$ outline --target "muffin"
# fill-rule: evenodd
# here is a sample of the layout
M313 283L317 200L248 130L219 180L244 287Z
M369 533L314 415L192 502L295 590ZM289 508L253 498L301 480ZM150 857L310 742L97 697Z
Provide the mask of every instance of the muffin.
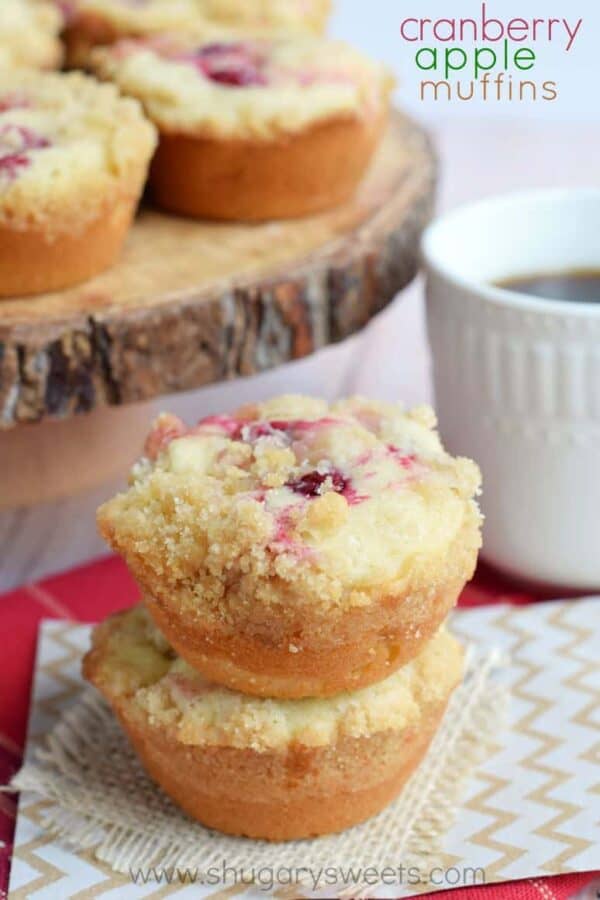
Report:
M132 219L146 177L149 161L155 145L155 132L135 100L121 98L113 85L103 85L82 74L46 74L16 70L3 73L0 86L0 297L52 291L85 280L113 263L120 251Z
M378 144L387 117L391 80L384 69L344 44L315 39L232 40L198 44L175 37L152 40L122 41L91 53L91 66L100 77L115 81L124 93L139 99L160 133L159 147L151 168L151 184L156 202L167 210L184 215L221 220L258 221L301 216L327 209L347 200L356 189Z
M16 67L27 67L37 69L49 69L58 68L62 62L63 50L59 37L63 24L63 17L58 7L50 0L2 0L0 12L0 69ZM4 73L1 80L4 81Z
M221 832L271 840L284 840L308 837L342 830L377 813L394 798L423 757L441 719L450 696L462 676L462 653L456 641L444 631L437 633L416 660L375 686L323 700L273 700L248 697L208 682L173 653L160 634L150 624L144 609L138 608L112 617L94 630L93 647L84 660L84 674L110 702L149 775L192 817Z
M449 457L440 444L432 411L422 407L405 414L399 406L354 398L331 405L314 397L286 396L241 409L232 415L208 417L190 430L174 416L160 417L146 444L146 456L134 466L130 489L104 504L97 513L100 531L112 547L123 556L140 585L149 612L178 654L208 679L251 695L285 698L324 697L376 683L413 659L441 625L473 571L480 542L480 515L475 500L481 478L474 462Z
M133 3L129 0L77 0L70 4L71 10L65 35L69 63L74 66L87 66L90 50L96 46L110 44L123 37L156 37L168 32L217 37L225 31L261 35L276 33L318 34L324 31L331 7L331 0L231 0L143 0Z

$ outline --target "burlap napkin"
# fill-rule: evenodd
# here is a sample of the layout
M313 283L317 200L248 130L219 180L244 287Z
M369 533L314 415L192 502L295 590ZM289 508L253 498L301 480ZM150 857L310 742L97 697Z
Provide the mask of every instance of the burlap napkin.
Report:
M477 653L469 651L465 681L455 693L441 727L425 759L396 802L373 819L342 834L311 840L276 844L226 836L210 831L187 818L147 777L108 707L96 693L86 686L12 782L11 789L33 791L49 802L44 814L44 826L75 851L88 850L114 870L126 874L151 868L162 871L190 869L200 873L235 870L251 881L261 870L303 872L296 881L310 891L315 875L332 867L342 872L352 866L352 896L359 896L361 889L373 890L372 872L402 866L423 872L423 885L428 884L427 872L442 859L443 835L453 823L465 780L478 762L489 753L506 708L507 694L496 674L504 666L500 651ZM370 871L368 883L359 873L361 869Z

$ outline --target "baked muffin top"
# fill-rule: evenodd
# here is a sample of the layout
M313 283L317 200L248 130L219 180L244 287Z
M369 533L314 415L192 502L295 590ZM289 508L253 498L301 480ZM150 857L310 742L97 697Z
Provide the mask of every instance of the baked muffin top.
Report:
M294 133L319 122L340 117L380 117L386 108L392 81L384 68L345 44L309 38L283 39L221 40L202 44L178 36L154 39L123 40L91 52L90 65L101 77L115 81L124 93L137 97L143 104L148 115L163 131L218 138L269 139L281 134Z
M92 681L116 704L125 702L147 717L149 725L169 729L181 743L192 746L225 746L258 751L283 750L292 743L315 747L330 745L342 737L359 738L390 730L400 730L418 724L424 706L442 704L462 678L462 651L456 640L443 629L436 634L416 659L376 685L325 699L279 700L255 698L228 689L210 682L175 655L142 606L110 618L97 628L93 640L95 649L86 668Z
M18 66L45 69L57 68L62 62L62 47L59 37L63 24L63 17L58 6L49 0L2 0L0 7L0 68Z
M225 24L229 27L246 27L257 26L284 30L321 32L324 28L331 9L331 0L247 0L241 5L238 0L199 0L203 13L208 19Z
M435 414L426 406L405 413L400 406L353 398L329 405L323 400L299 396L284 396L241 409L230 416L211 416L190 429L172 415L160 416L146 444L146 456L133 468L131 488L100 508L98 518L103 535L125 557L147 592L182 593L200 604L240 603L302 602L321 609L368 604L372 598L404 591L409 585L434 586L442 577L441 567L448 564L448 554L457 555L461 542L470 549L479 542L479 513L474 498L480 485L478 466L466 459L453 459L444 450L435 431Z
M72 18L76 20L78 15L93 16L111 25L114 29L123 33L139 35L153 35L172 30L210 30L211 26L241 29L271 29L298 32L321 32L325 26L331 7L330 0L159 0L74 0L70 4Z
M79 73L63 74L14 70L3 74L0 85L0 220L15 227L33 225L47 228L72 230L76 223L82 224L98 215L99 208L111 200L114 191L127 192L139 189L139 171L147 165L156 142L155 129L144 117L137 101L120 97L116 88Z

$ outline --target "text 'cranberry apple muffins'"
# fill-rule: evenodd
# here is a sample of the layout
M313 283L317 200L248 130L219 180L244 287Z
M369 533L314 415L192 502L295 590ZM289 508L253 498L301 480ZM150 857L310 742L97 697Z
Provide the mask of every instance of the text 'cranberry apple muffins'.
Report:
M0 69L15 67L22 67L38 69L54 69L60 67L64 55L60 35L64 22L60 9L52 0L0 0ZM4 78L3 73L0 77L0 89Z
M0 296L16 296L56 290L86 280L112 264L120 253L141 193L156 140L154 127L145 119L137 101L121 98L113 85L101 84L83 74L45 74L17 70L3 73L0 83Z
M324 31L331 9L331 0L236 0L138 0L134 3L129 0L78 0L72 3L65 35L69 63L74 66L87 66L90 52L94 47L111 44L123 37L156 37L168 32L212 36L226 31L252 34L256 36L277 33L319 34Z
M315 39L229 40L199 44L174 37L150 41L122 41L91 53L92 67L101 77L116 81L123 93L137 97L160 132L159 147L151 168L151 183L157 204L168 210L188 216L233 221L256 221L303 216L336 206L353 195L378 144L387 119L392 82L385 69L344 44Z
M400 407L356 398L332 404L309 397L285 396L223 416L209 417L190 430L176 417L161 416L147 442L146 455L134 468L129 490L106 503L98 512L99 529L110 545L124 557L139 584L153 619L177 652L208 679L249 694L281 698L322 697L376 683L415 657L443 622L473 572L480 543L480 514L474 499L481 479L475 463L447 455L434 430L434 414L426 407L405 414Z
M276 700L248 697L209 682L174 654L141 607L110 618L95 629L92 648L84 660L84 674L109 701L150 776L191 816L224 833L274 840L303 838L343 830L377 813L396 796L423 757L441 719L450 696L462 677L462 652L457 642L443 630L435 635L415 660L377 685L328 699Z

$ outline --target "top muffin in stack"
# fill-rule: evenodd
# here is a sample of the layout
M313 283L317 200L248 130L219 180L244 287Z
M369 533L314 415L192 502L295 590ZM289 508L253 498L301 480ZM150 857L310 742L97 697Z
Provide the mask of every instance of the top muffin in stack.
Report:
M130 490L105 504L97 514L102 534L126 560L141 586L150 612L175 649L205 676L240 691L270 697L325 696L377 682L413 658L442 623L474 567L480 540L480 516L473 498L479 488L478 468L468 460L454 460L444 451L433 428L435 419L428 408L405 414L400 407L354 399L329 405L319 399L285 396L223 416L207 418L190 430L172 416L161 417L149 438L144 459L134 468Z

